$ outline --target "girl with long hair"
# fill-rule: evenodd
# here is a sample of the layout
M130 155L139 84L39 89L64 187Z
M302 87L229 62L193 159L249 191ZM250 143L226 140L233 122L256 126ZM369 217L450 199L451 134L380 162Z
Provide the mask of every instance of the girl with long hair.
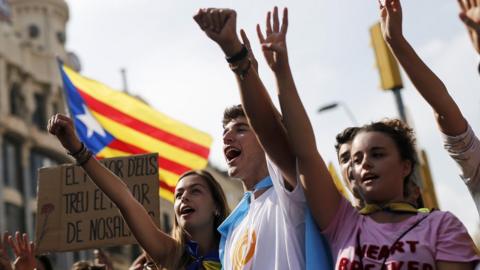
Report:
M57 137L63 146L78 162L93 181L109 198L117 206L133 234L139 243L156 264L165 269L221 269L218 257L219 234L216 229L229 213L225 195L221 187L211 174L203 170L189 171L180 176L175 189L174 202L175 221L173 231L171 236L161 231L155 224L145 209L134 197L123 182L93 157L91 153L75 134L72 120L65 115L57 114L49 118L48 131Z

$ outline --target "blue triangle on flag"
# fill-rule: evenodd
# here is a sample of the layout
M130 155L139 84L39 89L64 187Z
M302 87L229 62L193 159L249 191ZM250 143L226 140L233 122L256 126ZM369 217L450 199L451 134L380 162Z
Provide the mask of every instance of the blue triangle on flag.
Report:
M87 148L94 152L95 155L111 143L115 138L108 131L107 132L93 116L90 110L81 96L77 89L73 84L68 76L63 69L62 65L60 65L60 70L66 95L67 102L76 131L81 140L86 144Z

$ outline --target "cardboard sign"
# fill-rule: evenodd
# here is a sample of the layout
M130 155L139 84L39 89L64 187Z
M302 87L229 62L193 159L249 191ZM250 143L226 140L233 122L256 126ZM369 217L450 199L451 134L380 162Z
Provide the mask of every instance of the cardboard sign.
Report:
M69 164L59 166L39 169L38 178L38 194L36 224L36 237L37 253L79 250L137 243L117 208L86 174L81 167ZM102 163L125 182L134 196L146 209L156 225L159 226L159 186L157 154L148 154L120 158L104 159Z

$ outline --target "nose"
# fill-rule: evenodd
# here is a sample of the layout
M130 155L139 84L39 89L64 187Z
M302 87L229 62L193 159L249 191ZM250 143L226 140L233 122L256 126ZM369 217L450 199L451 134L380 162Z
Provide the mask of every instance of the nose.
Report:
M367 154L363 159L361 164L361 168L367 170L372 168L372 165L371 160Z
M234 136L233 137L233 132L232 130L228 130L224 132L223 136L223 140L224 144L228 144L232 142L233 142Z

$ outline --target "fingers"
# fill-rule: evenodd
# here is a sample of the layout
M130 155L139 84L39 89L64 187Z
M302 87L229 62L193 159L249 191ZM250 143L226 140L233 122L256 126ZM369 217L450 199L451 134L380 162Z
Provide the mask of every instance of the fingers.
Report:
M272 34L271 17L271 12L267 12L266 23L266 35L268 36Z
M194 14L193 18L197 23L202 30L205 30L206 26L205 26L203 18L204 18L205 13L203 9L199 9L195 15Z
M240 33L242 41L242 42L245 46L246 47L250 54L252 54L252 51L250 42L243 28L242 30L241 28Z
M286 8L284 8L283 12L283 16L281 29L280 31L285 34L286 34L288 27L288 9Z
M65 127L73 126L73 121L67 116L60 114L55 114L55 115L51 117L48 121L47 128L48 132L54 135L57 135L60 130Z
M257 33L260 43L264 43L265 41L265 39L261 30L261 28L259 24L258 23L256 28L257 32Z
M459 5L462 12L466 12L467 8L466 10L466 4L465 6L464 0L457 0L457 2Z
M273 12L273 30L275 33L279 31L279 22L278 11L278 7L275 6Z
M221 10L219 9L212 8L208 9L208 14L212 24L210 28L211 30L217 32L217 33L220 32L223 27L223 24L220 17Z

